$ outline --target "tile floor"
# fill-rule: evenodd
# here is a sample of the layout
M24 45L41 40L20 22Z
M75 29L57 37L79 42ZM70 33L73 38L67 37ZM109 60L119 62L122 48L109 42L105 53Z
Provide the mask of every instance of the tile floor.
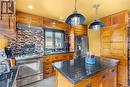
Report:
M32 84L24 86L22 87L56 87L55 84L56 83L55 80L55 76L53 76L51 77L46 79Z

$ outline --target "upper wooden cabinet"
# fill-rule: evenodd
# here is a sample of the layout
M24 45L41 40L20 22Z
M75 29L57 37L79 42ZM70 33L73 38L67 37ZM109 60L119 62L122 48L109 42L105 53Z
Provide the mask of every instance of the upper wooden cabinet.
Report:
M112 25L116 25L119 24L117 25L122 24L128 24L129 15L129 11L128 10L124 10L126 11L119 12L115 14L101 18L100 20L105 23L105 27L112 26Z
M43 17L30 14L22 12L17 11L16 13L17 17L16 21L22 23L32 25L39 26L47 28L55 29L60 30L69 30L70 26L63 22L58 21L53 19Z
M111 18L111 23L112 25L119 24L127 24L128 22L128 11L123 11L112 15Z
M63 30L67 30L71 27L70 26L63 22L58 21L53 19L45 18L44 16L43 21L43 27L54 29Z
M42 17L29 14L21 12L18 12L17 10L16 15L16 22L18 22L26 24L39 26L43 26L43 18Z
M101 17L101 21L105 23L105 26L111 26L111 16L107 16L102 18Z

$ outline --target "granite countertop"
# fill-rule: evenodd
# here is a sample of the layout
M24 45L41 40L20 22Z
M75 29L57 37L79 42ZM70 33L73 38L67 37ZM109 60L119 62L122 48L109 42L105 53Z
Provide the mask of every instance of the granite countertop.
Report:
M10 72L0 75L0 87L13 87L14 85L14 81L15 83L17 75L18 71L18 67L14 67L10 69Z
M26 60L35 59L43 58L45 56L53 55L60 54L73 53L73 52L68 51L66 52L57 52L46 54L48 53L44 54L38 54L26 55L17 56L15 57L17 61L21 60L20 61L24 60L22 61Z
M83 79L87 79L92 76L112 66L113 66L117 65L119 61L114 59L107 58L101 57L96 57L96 62L97 60L96 64L92 65L85 63L85 58L77 58L69 61L59 62L53 63L53 67L57 70L69 80L70 80L71 83L74 84L79 82L83 80Z

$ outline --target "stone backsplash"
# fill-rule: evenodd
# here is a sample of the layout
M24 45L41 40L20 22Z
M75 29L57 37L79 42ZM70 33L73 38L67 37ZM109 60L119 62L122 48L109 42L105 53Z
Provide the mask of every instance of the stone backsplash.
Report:
M39 54L44 52L44 30L40 27L33 26L29 26L24 24L17 24L17 28L16 32L17 30L16 37L16 41L12 41L11 40L10 45L13 49L14 47L14 54L17 55L24 55L29 54L27 55L32 54ZM15 42L15 44L13 43Z

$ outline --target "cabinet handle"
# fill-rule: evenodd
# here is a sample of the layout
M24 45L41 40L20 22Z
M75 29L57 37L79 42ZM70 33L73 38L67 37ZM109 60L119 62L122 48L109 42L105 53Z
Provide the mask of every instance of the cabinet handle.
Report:
M88 83L86 87L92 87L92 83Z
M111 71L112 73L115 72L115 69L112 69Z
M103 78L107 77L106 76L105 73L102 77Z

